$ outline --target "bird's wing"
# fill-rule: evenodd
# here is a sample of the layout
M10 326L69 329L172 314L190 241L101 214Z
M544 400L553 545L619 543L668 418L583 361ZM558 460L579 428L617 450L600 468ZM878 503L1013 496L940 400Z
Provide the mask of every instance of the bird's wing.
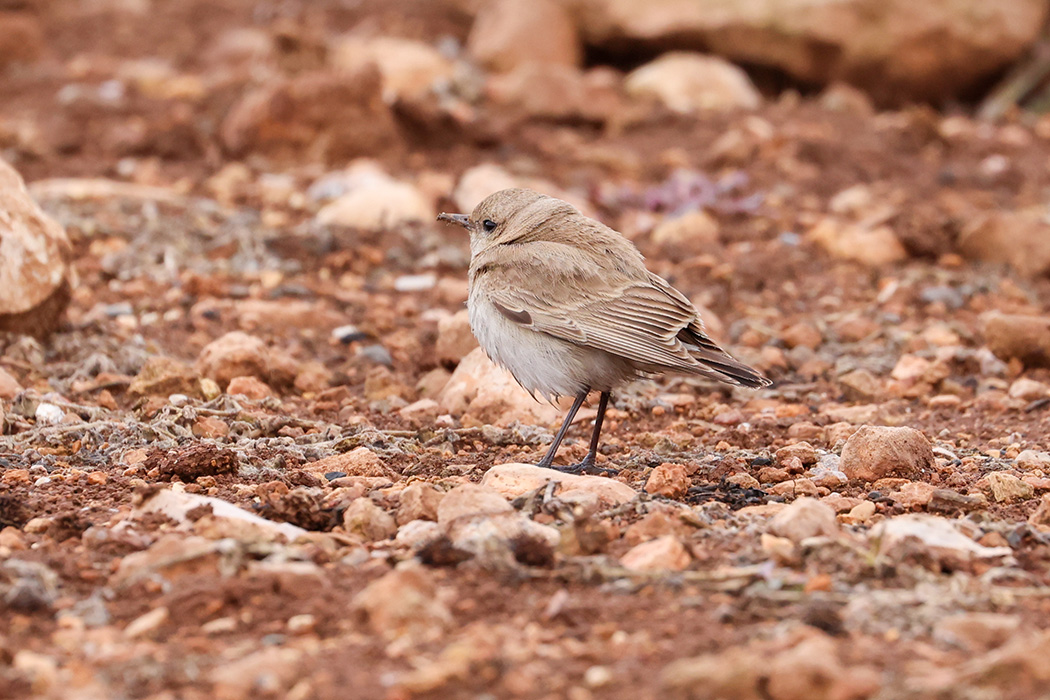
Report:
M487 297L505 317L525 327L583 346L599 349L630 360L642 371L678 371L704 375L720 381L759 387L766 381L753 370L732 359L705 334L697 312L690 302L663 279L651 273L636 277L614 274L605 266L592 270L586 265L542 270L547 284L504 284L487 286Z

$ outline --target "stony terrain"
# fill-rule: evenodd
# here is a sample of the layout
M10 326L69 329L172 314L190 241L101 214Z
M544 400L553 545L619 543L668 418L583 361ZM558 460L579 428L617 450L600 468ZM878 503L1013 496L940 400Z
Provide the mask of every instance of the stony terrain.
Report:
M756 699L1031 698L1050 693L1050 290L1049 119L1011 109L999 122L975 121L964 108L892 107L840 82L814 90L809 75L754 78L712 57L642 52L636 64L600 41L618 25L573 27L557 4L541 3L517 25L494 11L474 17L475 2L288 3L63 0L0 10L0 153L26 180L39 212L13 178L0 177L0 203L55 240L47 285L1 289L0 401L0 698L385 698L699 698ZM672 375L638 382L615 395L598 464L620 470L616 477L570 476L534 467L558 425L561 408L534 401L478 351L464 314L468 250L462 232L434 221L437 211L467 211L489 191L519 184L563 197L633 238L654 269L696 302L713 337L776 381L769 390L737 390ZM593 406L574 425L559 460L578 461L585 452ZM538 25L556 64L536 67L523 41ZM22 328L27 307L48 315L69 300L65 315ZM891 84L921 91L937 74Z

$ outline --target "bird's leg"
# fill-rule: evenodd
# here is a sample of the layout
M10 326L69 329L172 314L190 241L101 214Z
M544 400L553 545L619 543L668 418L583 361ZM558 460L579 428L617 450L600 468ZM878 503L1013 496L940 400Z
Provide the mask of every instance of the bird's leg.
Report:
M538 467L551 468L554 459L560 445L563 440L568 429L576 415L589 393L589 388L586 388L577 395L551 445L548 451L538 464Z
M605 415L612 392L606 391L601 393L589 449L588 453L580 463L574 466L579 473L594 472L605 474L616 474L617 470L598 467L595 465L599 442L600 435Z
M610 475L618 472L613 469L600 468L595 465L601 430L611 393L607 391L601 393L588 454L580 463L564 467L552 467L555 469L569 473L579 474L589 472Z

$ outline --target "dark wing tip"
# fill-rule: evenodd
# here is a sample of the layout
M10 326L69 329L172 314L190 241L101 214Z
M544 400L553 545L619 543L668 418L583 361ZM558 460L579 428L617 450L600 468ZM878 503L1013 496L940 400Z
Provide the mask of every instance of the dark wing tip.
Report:
M690 326L683 329L677 336L687 347L691 356L706 367L725 377L725 381L742 386L752 388L760 388L770 386L773 382L761 374L756 370L734 359L706 336L707 335Z
M735 376L736 379L744 386L751 388L762 388L770 386L773 384L772 380L758 373L757 371L747 368L751 373L746 376Z
M497 302L492 302L498 312L508 319L516 323L523 325L530 325L532 322L532 318L528 311L524 310L513 310L508 308Z
M712 358L706 353L693 353L694 357L701 363L724 377L726 381L749 388L761 388L770 386L773 382L750 367L734 360L727 355L722 358Z

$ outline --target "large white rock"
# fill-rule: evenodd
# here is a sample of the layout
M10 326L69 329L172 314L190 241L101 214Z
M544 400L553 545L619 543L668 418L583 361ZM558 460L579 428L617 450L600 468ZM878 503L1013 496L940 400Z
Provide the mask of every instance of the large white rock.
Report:
M962 530L963 525L959 521L923 514L907 514L883 520L870 530L869 539L878 546L878 556L895 561L922 553L932 562L937 562L951 569L965 568L977 560L994 562L1008 560L1012 557L1011 547L987 547L976 542Z
M510 463L494 466L485 473L480 485L491 488L508 498L515 498L551 482L557 482L558 486L554 493L560 496L565 492L590 493L597 497L599 503L607 507L618 505L633 500L637 494L634 489L622 482L606 477L590 475L575 475L527 464Z
M918 98L937 100L962 93L1006 67L1032 45L1041 32L1049 8L1043 0L925 0L646 0L566 0L575 12L584 43L614 50L641 45L651 49L697 49L720 55L734 61L776 68L799 80L823 84L841 81L869 89L878 97L897 101Z
M68 303L73 282L73 273L69 265L70 243L63 228L43 212L29 194L19 173L0 159L0 331L11 331L43 336L54 330Z
M349 191L323 207L316 216L317 223L324 225L333 225L377 231L392 228L411 222L431 221L435 215L432 207L419 190L410 184L393 180L380 179Z
M753 109L761 105L761 96L744 71L721 58L686 52L672 52L664 55L630 73L625 80L624 86L629 95L638 97L645 96L654 97L674 112L689 113L707 110L742 109Z

